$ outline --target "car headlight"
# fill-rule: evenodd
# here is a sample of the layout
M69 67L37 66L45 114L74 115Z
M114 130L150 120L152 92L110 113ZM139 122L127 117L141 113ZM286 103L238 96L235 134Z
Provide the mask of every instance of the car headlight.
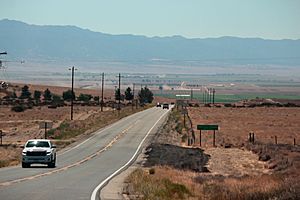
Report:
M47 151L47 155L50 155L52 152L51 151Z
M26 151L24 151L23 150L22 155L26 155Z

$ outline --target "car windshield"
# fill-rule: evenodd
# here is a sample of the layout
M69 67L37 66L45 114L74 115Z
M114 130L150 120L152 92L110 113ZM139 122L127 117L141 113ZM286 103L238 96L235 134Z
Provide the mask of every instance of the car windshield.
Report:
M26 146L27 147L50 147L49 142L45 141L29 141Z

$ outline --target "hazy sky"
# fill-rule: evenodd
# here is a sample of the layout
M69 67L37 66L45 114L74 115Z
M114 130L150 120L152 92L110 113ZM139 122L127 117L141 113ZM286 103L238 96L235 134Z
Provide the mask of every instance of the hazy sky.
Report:
M189 38L193 38L197 37L201 38L227 36L252 37L258 37L272 39L300 39L300 0L80 0L0 0L0 19L8 18L23 21L30 24L49 25L74 25L96 31L114 34L133 34L151 36L164 36L181 35Z

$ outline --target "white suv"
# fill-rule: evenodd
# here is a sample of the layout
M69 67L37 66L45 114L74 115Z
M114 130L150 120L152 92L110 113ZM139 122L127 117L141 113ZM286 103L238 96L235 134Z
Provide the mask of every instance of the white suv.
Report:
M50 140L42 139L36 139L32 140L28 140L24 146L24 148L22 152L22 166L23 168L30 167L30 165L35 163L42 164L47 164L49 168L50 167L55 167L56 161L56 146L52 144Z

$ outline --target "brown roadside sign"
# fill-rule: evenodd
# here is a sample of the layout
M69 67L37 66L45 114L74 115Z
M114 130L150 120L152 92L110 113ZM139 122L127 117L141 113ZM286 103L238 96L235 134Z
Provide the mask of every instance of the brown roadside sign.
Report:
M41 129L46 129L44 128L51 129L53 125L53 122L40 122L39 125L40 130Z
M184 108L181 112L181 114L188 114L188 111L185 109Z

